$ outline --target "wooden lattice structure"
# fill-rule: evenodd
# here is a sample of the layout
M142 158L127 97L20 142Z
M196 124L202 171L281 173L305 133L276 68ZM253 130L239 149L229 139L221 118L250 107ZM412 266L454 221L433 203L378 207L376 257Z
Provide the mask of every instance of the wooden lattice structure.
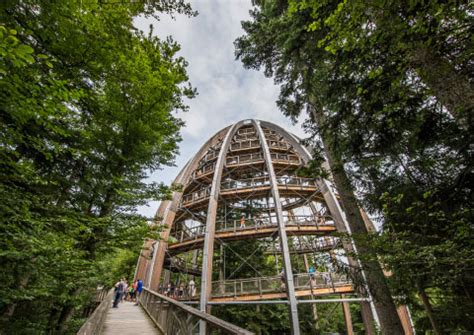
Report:
M298 170L311 159L310 154L294 135L271 123L257 120L244 120L220 131L212 137L186 165L175 180L176 184L182 185L182 191L174 193L172 200L162 202L157 213L157 220L167 227L159 241L146 241L138 264L136 277L144 280L145 287L163 294L171 272L186 273L194 279L198 288L194 295L187 289L177 298L190 303L198 304L201 311L209 311L212 304L263 302L267 303L287 301L293 334L299 334L298 303L315 301L319 298L336 298L343 306L348 332L352 332L348 301L360 301L364 324L372 324L374 320L370 306L370 294L364 285L356 285L348 273L333 271L312 273L307 255L319 252L331 253L335 258L335 250L352 249L352 244L333 236L335 232L348 232L347 224L336 193L329 180L298 177ZM283 272L274 276L228 279L221 275L218 281L212 280L213 271L217 271L213 265L214 248L242 239L259 239L269 242L267 253L278 254ZM291 261L291 254L304 256L305 272L294 273ZM356 266L356 262L349 259L349 263Z

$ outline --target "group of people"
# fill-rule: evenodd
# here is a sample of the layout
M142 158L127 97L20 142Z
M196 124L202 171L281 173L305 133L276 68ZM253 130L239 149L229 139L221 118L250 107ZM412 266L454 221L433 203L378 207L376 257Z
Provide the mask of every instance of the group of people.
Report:
M138 304L137 300L141 293L143 289L143 282L141 279L135 280L130 286L125 278L121 278L114 286L114 293L113 308L118 308L118 303L125 301L135 302Z
M332 281L330 273L326 271L320 271L321 276L327 286L332 284ZM310 266L308 271L312 285L315 285L316 283L316 270L314 266Z
M182 281L175 284L171 282L164 285L160 283L159 293L172 298L177 299L188 298L192 298L196 296L196 284L192 278L187 285Z

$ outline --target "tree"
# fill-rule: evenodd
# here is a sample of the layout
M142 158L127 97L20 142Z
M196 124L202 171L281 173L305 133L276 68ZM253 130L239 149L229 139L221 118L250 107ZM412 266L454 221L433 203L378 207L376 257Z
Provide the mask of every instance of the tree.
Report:
M344 66L340 66L344 96L340 102L331 124L332 132L343 135L338 140L346 161L357 167L351 178L364 192L365 205L373 211L383 215L384 225L379 254L393 271L396 291L407 296L414 290L422 300L435 333L472 328L472 318L458 318L457 315L467 314L473 301L466 297L472 296L470 285L464 285L472 276L471 266L472 250L470 243L472 212L469 204L472 198L472 152L468 148L473 142L471 131L473 104L472 69L469 32L471 21L467 2L416 1L405 4L385 1L369 3L329 1L324 3L309 2L292 3L295 8L310 9L313 22L308 26L308 30L326 28L325 34L318 42L318 46L339 57ZM425 289L432 292L440 292L449 303L439 306L438 312L431 307ZM334 6L332 11L325 10L327 3ZM459 309L454 306L466 306Z
M31 329L63 332L74 311L90 287L95 287L101 277L96 272L98 259L118 248L126 248L135 239L142 239L149 231L148 220L135 212L136 207L150 200L169 197L170 190L162 184L146 184L144 180L148 174L164 165L172 164L180 138L178 132L183 123L170 112L176 109L187 109L181 98L194 96L194 90L188 85L184 59L176 56L179 46L170 38L162 40L138 31L133 27L133 16L140 14L183 12L193 16L190 6L180 2L155 1L114 6L96 1L83 2L69 1L55 2L33 0L3 2L0 9L3 24L0 28L1 125L1 210L3 221L0 241L2 266L9 271L2 271L1 303L3 329ZM22 311L34 309L39 312L26 323Z
M392 289L415 305L421 296L434 330L438 332L471 329L472 317L461 319L457 315L469 315L473 288L467 283L472 276L472 226L467 223L472 221L472 157L471 110L465 78L470 76L469 49L465 44L469 17L463 2L452 8L448 4L413 2L403 7L398 3L378 2L291 2L289 7L284 1L264 1L257 3L260 9L253 12L254 22L243 23L248 35L237 40L237 53L247 67L264 67L268 76L274 75L276 82L283 84L278 105L288 116L297 117L306 107L312 113L306 127L313 140L321 139L320 149L328 160L346 210L353 213L361 204L384 222L381 236L361 234L355 236L362 262L382 260L385 267L393 272L390 282ZM423 49L437 57L438 61L424 59L423 66L413 62L411 57ZM459 94L458 83L463 86L466 95L451 108L443 97ZM442 295L447 303L430 304L429 294ZM357 191L360 202L345 198L351 189ZM449 60L451 67L440 66ZM458 82L448 85L457 75ZM370 252L360 248L362 243ZM449 313L452 319L443 319Z
M313 30L326 28L325 35L318 41L318 45L333 53L339 51L355 51L353 62L370 59L374 62L372 72L390 64L396 64L398 71L402 73L411 71L413 76L418 76L428 88L430 94L436 98L459 123L471 128L473 123L472 115L474 108L474 88L472 84L472 38L472 18L469 14L469 1L403 1L399 2L387 1L335 1L331 0L323 1L304 0L291 2L292 10L309 9L314 20L307 28ZM332 7L331 11L326 10L328 5ZM381 71L381 76L390 74Z
M337 57L318 47L316 42L326 31L307 32L307 25L312 21L307 12L299 12L292 16L288 16L288 3L284 1L263 1L257 3L257 8L251 12L253 21L244 22L243 27L247 34L236 41L236 54L248 68L257 68L264 67L266 76L275 76L275 82L282 84L278 105L286 115L296 118L302 110L308 109L314 123L318 126L326 155L347 215L348 221L355 238L366 235L367 231L359 210L358 203L353 192L353 187L344 169L343 157L337 146L337 137L327 129L327 114L331 112L331 103L323 100L327 93L336 87L327 84L332 78L337 77L338 65ZM380 318L382 331L395 334L403 332L396 310L381 268L374 257L370 260L362 260L362 267L367 275L367 282L375 298L375 304ZM360 254L373 254L372 249L359 242L357 247Z

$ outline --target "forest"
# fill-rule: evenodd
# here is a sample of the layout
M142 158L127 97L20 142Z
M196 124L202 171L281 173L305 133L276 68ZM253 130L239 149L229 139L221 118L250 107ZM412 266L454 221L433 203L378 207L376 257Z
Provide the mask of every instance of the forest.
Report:
M470 1L436 0L373 0L253 0L250 20L241 22L245 34L235 40L235 57L246 69L262 71L279 86L278 110L294 122L304 120L305 144L313 149L313 159L300 173L306 177L331 177L339 193L358 252L356 256L367 274L367 282L372 288L384 335L401 333L393 319L395 304L409 305L417 333L460 334L474 331L474 228L473 224L474 82L474 11ZM133 26L136 16L156 18L166 15L199 15L185 0L125 1L119 4L98 0L5 0L0 3L0 283L0 334L75 334L85 319L82 313L99 287L111 287L121 275L132 281L144 238L156 238L165 227L138 213L137 208L153 200L168 200L180 186L146 182L148 175L174 163L185 124L175 113L189 109L185 102L198 94L186 74L189 60L180 56L180 45L170 37L161 39L152 30L147 34ZM214 307L214 315L243 325L255 313L259 321L247 324L248 329L260 334L276 334L289 327L285 307L243 307ZM312 325L311 308L307 303L301 323L303 333L344 332L342 312L322 304L318 326ZM265 254L258 241L238 242L234 248L258 250L250 261L264 273L274 273L273 258ZM363 208L381 227L376 231L368 231L359 208ZM355 331L362 331L361 319L353 319ZM239 267L239 275L251 274L250 268ZM227 254L227 264L240 261ZM295 266L304 267L300 260L294 259ZM214 259L219 259L221 251L216 249Z
M305 115L308 140L315 149L315 165L307 167L308 173L321 176L328 172L320 168L322 161L327 160L360 253L361 262L368 274L367 282L377 290L382 316L381 320L383 333L398 333L390 319L390 295L397 297L410 305L415 312L416 329L437 334L461 332L473 329L473 218L472 214L473 122L474 100L473 72L472 8L467 1L349 1L278 0L274 1L256 1L250 20L242 23L246 34L235 41L236 55L248 69L260 69L282 87L277 104L283 113L294 120ZM382 229L376 233L367 233L358 205L382 221ZM378 263L391 273L389 280L384 279Z

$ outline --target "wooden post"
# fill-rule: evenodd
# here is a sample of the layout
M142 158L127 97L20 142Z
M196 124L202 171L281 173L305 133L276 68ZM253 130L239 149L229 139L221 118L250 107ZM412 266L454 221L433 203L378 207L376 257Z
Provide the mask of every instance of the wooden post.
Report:
M273 197L275 204L275 212L277 216L278 229L280 238L282 257L285 274L285 280L287 296L289 301L289 306L291 330L292 335L299 335L300 331L298 314L297 303L293 279L293 273L291 263L287 237L285 224L283 219L282 208L277 181L270 154L269 147L262 129L260 125L257 121L252 121L255 127L259 136L260 142L265 159L267 169L270 179L270 183Z
M350 311L350 307L349 302L342 302L342 308L344 316L347 331L347 335L352 335L354 334L352 320ZM345 294L341 294L341 298L345 298Z
M218 201L223 168L225 163L225 156L230 146L232 137L243 123L243 121L235 124L227 131L216 162L216 168L212 182L206 220L206 228L204 240L202 272L201 279L201 291L199 307L202 312L208 311L207 303L210 298L212 287L212 278L213 258L215 229L215 224L217 215ZM199 331L200 335L206 335L206 322L200 322Z

